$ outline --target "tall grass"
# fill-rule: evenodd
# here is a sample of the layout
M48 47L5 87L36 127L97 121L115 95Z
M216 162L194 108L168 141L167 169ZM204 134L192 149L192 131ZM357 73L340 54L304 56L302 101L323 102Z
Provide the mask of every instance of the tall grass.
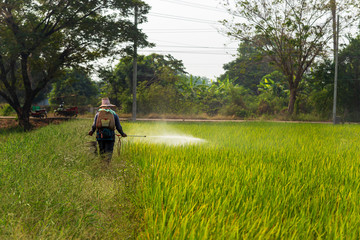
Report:
M123 161L117 161L115 156L111 168L106 168L97 157L91 155L84 143L93 139L86 136L92 123L84 121L66 122L61 125L53 125L28 133L13 130L0 132L0 194L0 239L130 239L134 238L134 226L135 222L132 216L132 207L127 195L128 190L124 183L126 178L122 172L130 167Z
M338 126L315 124L255 123L122 123L124 130L127 134L146 134L148 138L128 138L123 141L120 157L115 154L110 168L104 168L97 158L91 155L84 144L93 139L85 136L92 121L81 120L50 126L29 133L23 133L15 131L0 133L0 239L210 239L360 239L360 182L359 125L346 125ZM168 134L190 136L205 139L204 143L189 145L177 145L152 140L151 135L164 135Z
M139 239L318 239L360 239L360 221L360 186L359 177L360 173L359 142L360 125L337 126L314 124L260 123L207 123L197 124L181 123L161 125L155 125L151 123L128 125L128 131L135 132L157 131L162 128L170 128L197 137L206 139L207 143L201 145L179 146L156 145L149 142L130 142L122 149L130 154L141 169L136 202L139 208L143 209L139 213L143 221L142 232L138 235Z

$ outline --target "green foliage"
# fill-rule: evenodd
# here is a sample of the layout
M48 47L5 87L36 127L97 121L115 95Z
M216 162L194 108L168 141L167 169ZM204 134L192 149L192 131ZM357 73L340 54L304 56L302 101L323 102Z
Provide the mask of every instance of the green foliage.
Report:
M289 96L289 91L285 85L286 84L286 80L284 75L278 71L275 71L270 74L263 76L258 86L257 85L259 93L269 92L271 95L279 97L285 98Z
M256 111L258 115L276 115L284 112L284 110L287 106L287 100L289 96L289 91L285 85L286 81L284 75L277 71L275 71L270 74L264 75L258 86L258 92L261 94L257 97L258 105Z
M247 90L242 86L240 86L234 85L236 86L231 86L226 92L227 98L224 104L223 110L219 111L225 115L227 115L234 116L242 118L248 117L251 115L251 111L248 107L246 102L245 101L246 97L249 95Z
M264 123L260 122L230 123L158 123L150 122L122 123L127 134L145 134L146 138L127 138L123 140L120 157L114 154L110 169L103 166L98 158L92 155L85 144L93 138L82 136L93 123L89 120L78 120L50 126L28 133L9 131L0 131L0 189L0 208L3 213L0 218L0 238L5 239L159 239L306 239L316 238L358 239L360 222L358 202L360 193L358 177L360 162L360 154L358 150L359 125L332 126L325 124ZM157 141L159 135L171 135L200 138L206 142L178 144L170 141Z
M182 75L179 80L175 83L177 89L185 101L199 102L203 99L209 90L210 86L208 83L207 79L202 78L191 75L190 76L186 75Z
M228 35L246 42L251 42L263 56L267 56L281 71L288 82L290 92L288 108L289 113L293 114L299 86L304 74L314 62L316 58L320 56L325 52L327 44L332 35L330 18L325 17L331 10L330 5L322 1L314 1L308 0L298 1L268 0L260 1L236 0L234 1L224 1L224 5L228 7L229 12L234 16L234 21L224 21L224 25L228 31ZM343 1L339 6L349 8ZM348 14L349 19L355 17Z
M66 105L80 106L91 105L96 105L98 101L99 97L99 91L97 87L96 83L91 80L86 73L80 70L73 69L71 70L67 70L64 76L59 79L53 84L53 88L49 95L49 102L53 105L57 105L64 101Z
M243 118L270 117L292 119L302 118L320 120L328 120L332 109L333 87L333 62L327 59L318 63L305 74L297 84L293 109L294 116L290 117L287 112L289 107L290 85L288 77L268 63L269 57L261 57L263 53L254 47L254 43L247 41L240 46L238 61L243 62L237 66L235 62L229 63L230 69L225 68L225 74L215 81L211 81L200 77L179 73L166 65L172 66L170 60L163 56L154 55L146 56L140 56L138 62L140 69L138 92L139 100L139 113L147 114L154 113L189 114L200 114L205 113L210 116L222 115ZM359 63L356 57L359 46L358 38L349 38L350 42L340 53L340 64L338 92L338 114L352 120L360 114L358 100L360 93L358 81ZM121 59L114 72L109 72L108 79L117 79L112 82L114 87L103 83L107 92L117 97L120 101L124 112L131 112L131 106L132 102L130 88L132 76L132 61L130 57ZM249 67L253 64L255 66L261 66L261 72ZM259 36L255 36L254 41L259 40ZM297 77L292 76L292 81ZM303 26L309 30L309 26ZM290 23L289 27L293 27Z
M160 144L148 137L143 139L128 139L122 150L132 156L132 160L139 168L139 177L135 200L139 210L138 215L143 221L143 226L137 237L141 239L310 239L318 238L329 239L358 239L360 225L358 199L360 192L358 177L360 158L358 147L358 138L360 127L356 125L333 126L324 124L307 124L247 122L247 123L139 123L126 125L129 132L157 136L165 133L205 139L206 143L182 145Z
M201 107L202 111L203 111L210 116L213 116L218 115L221 110L223 106L223 99L217 94L213 92L210 92L204 99Z
M139 112L145 114L154 113L163 114L165 113L176 114L180 112L182 108L181 106L180 97L175 88L171 86L163 86L159 84L153 84L149 87L146 87L140 91L138 98L138 106Z
M149 85L149 81L141 81L137 89L138 103L138 112L142 114L149 114L153 113L162 114L198 114L205 113L210 116L222 115L243 118L253 117L257 114L273 114L280 113L284 106L284 99L283 95L286 95L285 87L278 83L272 89L276 87L281 90L263 92L258 98L253 94L251 90L236 84L236 80L232 79L228 76L222 80L213 81L209 82L209 80L191 75L184 75L176 76L176 81L171 80L174 75L166 74L161 81L156 81ZM130 112L132 99L126 94L122 94L128 91L124 90L120 95L122 100L123 112ZM264 103L257 98L265 99L270 106L268 111L259 111L259 105ZM279 72L275 72L267 76L275 79L278 81L283 81L283 77ZM272 95L279 93L280 97Z
M238 49L238 55L236 59L228 63L223 66L225 73L218 77L222 80L228 78L233 79L235 83L246 88L250 89L254 94L257 93L257 86L264 75L268 74L275 71L275 67L270 64L270 59L257 50L256 46L250 41L246 41L241 42Z
M330 93L331 92L332 94L332 91L328 92L330 91L328 89L324 89L320 91L314 91L310 96L310 101L312 104L314 108L316 113L324 115L330 115L332 108L333 99Z
M282 97L274 96L271 93L267 92L269 93L264 93L260 95L257 99L258 101L258 105L256 113L259 115L273 115L282 114L287 108L287 99Z
M1 105L0 106L0 116L9 116L16 113L14 109L8 104L3 104Z
M130 49L118 49L119 43L127 43L136 39L139 47L149 45L144 33L135 28L129 17L133 15L133 10L136 5L139 10L139 16L140 22L145 21L144 15L148 12L149 6L142 1L98 0L100 1L81 0L75 1L71 0L53 1L18 0L20 1L7 1L0 3L1 12L0 17L0 94L13 108L18 109L19 120L25 129L29 129L29 110L36 96L49 84L60 78L65 68L83 66L98 58L121 53Z
M135 188L131 183L132 167L126 162L126 158L119 158L115 154L110 168L108 168L88 149L87 142L95 139L85 136L91 125L91 121L78 120L64 123L60 125L51 125L38 130L26 133L23 132L0 130L0 180L1 196L0 207L1 211L0 224L0 239L134 239L134 233L137 228L137 222L131 216L134 207L129 201L129 192Z
M343 49L339 53L339 68L338 77L337 100L337 113L345 119L351 121L359 121L360 105L359 106L360 98L360 63L358 57L360 54L360 37L358 36L354 38L349 38L349 44L345 45ZM308 88L312 90L310 97L313 107L318 114L330 116L333 107L334 83L334 62L328 59L325 59L316 66L311 73L308 83L309 84Z
M139 90L138 93L144 97L147 93L142 94L142 91L148 91L148 88L153 84L162 86L166 88L167 85L172 85L180 79L180 75L185 73L184 67L182 61L176 59L170 55L151 54L147 56L139 55L137 61L137 81ZM100 76L102 80L102 95L110 97L112 101L118 106L122 106L123 111L131 111L131 107L129 110L129 97L132 93L133 81L133 57L127 56L120 59L114 70L104 69L100 70ZM146 111L143 106L142 111Z

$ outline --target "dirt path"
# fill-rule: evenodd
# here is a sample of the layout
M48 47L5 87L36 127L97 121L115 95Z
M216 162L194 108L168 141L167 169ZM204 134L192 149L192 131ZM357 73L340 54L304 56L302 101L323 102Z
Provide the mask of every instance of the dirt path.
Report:
M62 119L58 118L54 118L40 119L32 118L31 117L30 122L34 127L35 129L38 128L49 125L50 123L53 124L59 124L64 121L69 120L65 118ZM16 118L14 117L6 117L0 116L0 130L3 129L13 128L17 127L18 124Z
M264 120L247 120L215 119L203 119L169 118L137 118L136 121L149 121L172 122L256 122ZM50 117L46 119L30 118L30 122L37 128L51 124L57 124L70 119L74 119L75 118L55 117ZM0 116L0 129L5 128L14 127L17 125L16 118L13 116ZM328 124L332 124L332 122L328 122L310 121L309 122L303 121L288 121L268 120L264 121L266 122L292 123L313 123ZM132 121L132 118L121 118L120 116L120 121ZM93 120L93 118L79 117L75 119L84 119Z

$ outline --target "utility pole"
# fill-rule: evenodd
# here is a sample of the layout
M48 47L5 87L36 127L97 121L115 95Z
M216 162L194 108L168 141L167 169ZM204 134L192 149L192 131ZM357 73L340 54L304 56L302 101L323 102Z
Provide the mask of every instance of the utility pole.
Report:
M132 120L135 121L136 121L136 111L137 107L136 102L136 96L137 78L137 36L138 35L134 34L135 38L134 39L133 51L134 49L133 56L133 95L132 114ZM135 29L137 32L138 18L138 6L135 6L135 19L134 21Z
M336 117L336 113L337 95L337 91L338 73L338 55L339 37L339 15L337 15L337 23L333 25L336 25L336 30L334 33L334 59L335 65L334 84L334 89L333 106L333 124L337 124ZM336 17L334 16L333 16L334 18Z

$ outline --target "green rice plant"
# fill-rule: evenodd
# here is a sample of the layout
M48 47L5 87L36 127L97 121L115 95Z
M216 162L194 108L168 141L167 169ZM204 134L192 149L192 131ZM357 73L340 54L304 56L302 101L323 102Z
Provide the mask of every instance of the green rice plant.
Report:
M53 125L28 133L13 131L0 133L0 237L6 239L196 239L360 239L360 221L359 217L360 184L358 180L360 173L359 139L360 125L341 125L249 122L239 123L162 123L150 122L122 123L125 132L130 135L146 135L146 138L123 138L120 156L114 154L110 168L106 168L86 149L85 142L95 139L86 136L91 124L91 120L79 120L57 125ZM160 142L161 136L179 136L202 138L204 142L175 142L166 138Z
M256 123L176 123L158 124L150 123L132 124L128 126L129 131L141 133L163 131L167 129L205 139L207 142L202 144L177 146L140 141L125 143L123 151L127 153L140 168L136 197L136 202L143 224L138 239L311 239L315 238L330 239L356 239L360 238L359 199L360 194L359 171L359 146L358 142L360 126L356 125L337 126L317 124L273 123Z

